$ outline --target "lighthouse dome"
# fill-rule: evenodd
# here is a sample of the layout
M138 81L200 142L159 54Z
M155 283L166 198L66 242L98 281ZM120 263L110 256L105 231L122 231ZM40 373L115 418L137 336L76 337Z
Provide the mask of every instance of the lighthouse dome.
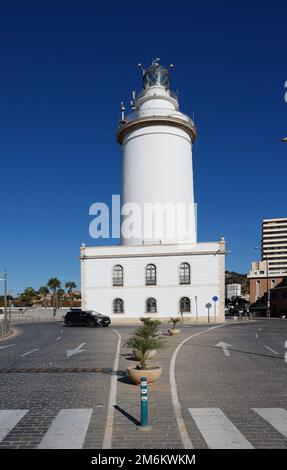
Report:
M166 89L169 89L170 84L169 81L169 73L167 69L161 65L159 63L159 59L154 59L156 60L153 60L151 65L145 71L143 77L143 83L144 89L155 86L162 86Z

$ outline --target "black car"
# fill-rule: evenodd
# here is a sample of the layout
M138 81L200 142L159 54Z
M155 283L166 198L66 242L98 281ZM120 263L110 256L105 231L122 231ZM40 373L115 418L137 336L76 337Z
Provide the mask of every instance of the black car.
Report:
M95 327L93 326L102 327L106 327L110 325L111 321L109 317L93 311L87 310L73 309L68 311L64 317L64 321L66 326L84 326Z

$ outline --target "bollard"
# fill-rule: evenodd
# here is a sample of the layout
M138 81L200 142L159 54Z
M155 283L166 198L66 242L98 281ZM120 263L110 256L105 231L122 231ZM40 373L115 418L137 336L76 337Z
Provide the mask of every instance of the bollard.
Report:
M148 397L147 380L145 377L141 377L141 382L140 386L141 392L141 423L139 427L138 425L138 429L143 431L147 431L151 430L151 426L149 426L148 421Z
M141 380L141 426L144 427L148 426L148 407L147 380L145 377L142 377Z

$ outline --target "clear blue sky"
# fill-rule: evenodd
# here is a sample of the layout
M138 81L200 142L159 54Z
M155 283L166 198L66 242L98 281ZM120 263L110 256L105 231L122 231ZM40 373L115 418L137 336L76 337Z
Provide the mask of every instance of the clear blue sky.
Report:
M130 91L141 88L141 78L136 66L140 60L146 66L153 57L160 57L163 64L175 63L171 87L179 90L181 110L191 115L194 111L199 136L193 150L196 200L198 204L198 240L213 241L224 235L231 251L227 259L227 269L247 272L251 260L259 256L253 248L260 244L261 218L287 216L287 145L279 141L287 132L287 105L284 100L284 86L287 79L287 53L286 2L204 1L151 2L125 1L15 1L1 2L0 11L1 73L0 78L0 158L1 192L0 271L8 268L13 294L30 285L37 288L54 275L63 281L74 280L79 286L79 262L77 258L81 242L91 245L96 242L89 237L89 205L97 201L111 202L111 195L120 193L120 148L115 140L120 101L130 99Z

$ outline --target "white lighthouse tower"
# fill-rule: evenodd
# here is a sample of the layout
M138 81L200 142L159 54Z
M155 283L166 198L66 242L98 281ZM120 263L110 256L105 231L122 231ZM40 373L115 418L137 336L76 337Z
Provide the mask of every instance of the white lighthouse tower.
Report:
M178 97L170 89L169 70L164 68L156 58L146 70L141 67L143 74L143 89L137 96L133 92L132 113L126 116L123 104L121 119L116 137L122 148L122 192L121 197L122 235L120 245L81 247L81 278L82 308L96 311L110 316L114 323L134 323L144 316L159 318L162 322L176 316L183 317L185 322L196 323L206 322L215 323L224 321L225 279L225 242L223 238L214 242L198 242L196 236L192 159L192 147L196 137L196 130L193 120L179 111Z
M135 245L149 243L160 243L160 244L185 242L196 243L193 179L192 160L192 146L196 136L195 126L193 120L179 111L178 96L170 90L169 71L159 63L159 59L155 59L147 69L143 71L143 89L137 97L133 97L132 106L135 111L126 117L123 115L117 135L117 140L121 144L123 164L122 175L122 206L136 204L141 217L138 233L128 237L122 234L122 245Z

